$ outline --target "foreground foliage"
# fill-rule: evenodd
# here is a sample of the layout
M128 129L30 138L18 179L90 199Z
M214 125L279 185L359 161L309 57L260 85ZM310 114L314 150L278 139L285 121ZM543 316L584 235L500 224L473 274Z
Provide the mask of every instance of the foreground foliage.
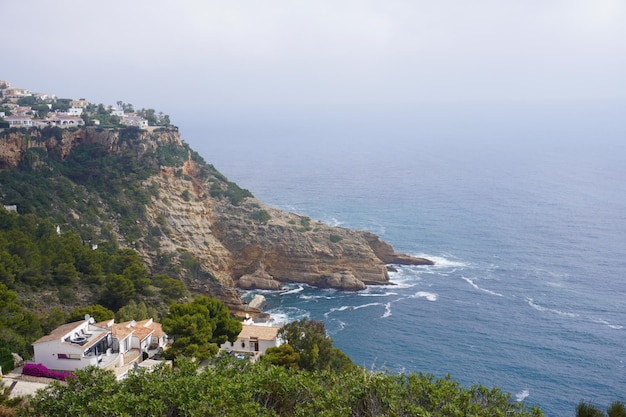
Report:
M191 361L181 362L179 367L171 369L163 365L152 372L138 370L121 382L116 381L112 373L95 368L79 371L66 385L55 383L39 393L18 414L28 416L181 416L345 416L543 416L539 409L527 409L523 404L511 401L510 396L498 390L478 386L465 388L449 378L437 379L431 375L413 374L394 375L380 372L370 372L358 367L343 373L328 371L297 371L261 362L255 364L229 358L219 357L203 369Z
M355 366L351 359L339 349L333 346L333 340L328 336L323 322L305 318L283 325L278 336L287 343L280 346L269 348L261 359L270 363L291 368L312 371L330 370L335 371L345 371Z
M604 417L605 415L609 417L626 417L626 406L623 402L617 401L611 404L607 409L606 414L599 408L594 405L590 403L585 402L581 402L577 405L576 412L576 417Z
M227 341L235 342L242 329L241 322L231 317L228 309L220 300L204 296L198 296L190 303L175 303L170 306L169 312L163 320L163 329L174 341L166 352L166 356L171 359L177 359L180 355L201 361L215 355L219 351L219 346Z

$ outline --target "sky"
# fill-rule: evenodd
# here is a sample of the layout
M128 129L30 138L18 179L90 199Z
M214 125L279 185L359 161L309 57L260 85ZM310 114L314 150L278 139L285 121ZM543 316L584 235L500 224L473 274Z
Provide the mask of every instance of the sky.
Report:
M208 113L224 120L253 119L263 113L288 121L304 117L357 119L372 114L411 114L411 109L460 103L519 103L626 102L626 0L533 0L513 1L491 0L384 0L319 0L306 2L295 0L177 0L114 0L103 2L76 0L0 1L3 39L0 60L0 78L15 86L68 98L81 98L109 105L121 100L138 108L152 108L170 115L174 124Z

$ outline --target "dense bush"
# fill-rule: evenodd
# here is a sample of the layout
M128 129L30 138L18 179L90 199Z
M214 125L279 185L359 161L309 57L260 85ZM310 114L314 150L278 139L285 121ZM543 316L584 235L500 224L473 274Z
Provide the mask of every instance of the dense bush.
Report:
M260 362L253 363L220 356L204 367L185 360L176 368L161 366L151 372L143 370L132 371L123 381L116 381L112 373L94 368L76 372L76 378L69 378L66 385L56 383L39 392L26 408L22 410L22 415L55 417L66 416L70 409L74 415L133 415L156 416L320 416L324 417L345 416L469 416L478 417L509 416L543 416L539 408L528 409L522 403L512 401L509 395L498 390L477 386L466 388L449 378L438 379L428 374L397 375L381 372L370 372L358 367L340 374L329 371L297 371Z
M257 211L253 214L253 218L257 221L261 223L267 223L271 218L271 216L267 210L262 209Z
M333 243L337 243L343 239L341 237L337 235L332 234L329 236L329 240Z

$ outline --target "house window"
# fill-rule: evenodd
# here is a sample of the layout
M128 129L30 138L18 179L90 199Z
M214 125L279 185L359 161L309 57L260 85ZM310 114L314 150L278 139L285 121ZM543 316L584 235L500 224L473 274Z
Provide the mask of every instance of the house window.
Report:
M79 360L81 359L81 355L79 354L68 354L61 353L57 354L57 356L58 359L70 359Z
M245 348L245 343L246 342L242 341L241 346L243 348Z

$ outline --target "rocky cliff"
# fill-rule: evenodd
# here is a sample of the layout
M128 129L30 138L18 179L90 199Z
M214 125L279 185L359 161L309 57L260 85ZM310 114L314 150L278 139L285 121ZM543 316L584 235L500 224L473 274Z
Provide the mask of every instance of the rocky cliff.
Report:
M226 197L234 186L210 166L194 158L176 131L136 132L130 140L118 131L85 128L71 131L66 130L47 135L38 131L4 133L0 148L0 169L17 169L33 147L53 153L63 161L77 146L98 144L110 155L129 155L152 166L159 164L142 183L142 187L154 190L145 206L145 215L137 222L145 233L131 241L122 232L119 216L107 216L119 242L140 251L148 266L154 266L157 257L185 253L187 257L198 261L201 273L187 274L183 279L190 290L215 296L223 300L234 311L245 312L237 289L280 289L284 282L297 282L325 288L330 287L345 290L362 290L367 285L384 284L390 282L386 264L432 264L428 260L395 253L392 247L371 233L329 226L295 213L288 213L268 206L244 192L235 199ZM155 156L164 145L179 150L187 149L187 157L173 164L165 164ZM73 217L83 216L79 209L72 209Z

